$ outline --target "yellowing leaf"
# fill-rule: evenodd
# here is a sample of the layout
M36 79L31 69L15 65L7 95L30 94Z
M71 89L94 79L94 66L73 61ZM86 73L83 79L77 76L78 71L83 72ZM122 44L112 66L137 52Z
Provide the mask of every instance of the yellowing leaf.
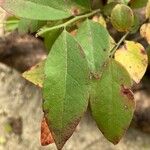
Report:
M117 51L115 54L115 60L116 60L122 64L126 69L130 75L133 80L137 83L139 83L143 76L145 72L148 65L148 57L144 48L141 44L133 42L134 41L125 41L125 45L123 46L119 49Z
M149 44L150 44L150 23L145 23L147 24L144 24L141 26L140 33L142 37L146 39Z
M44 70L45 60L42 61L36 65L32 67L29 71L24 72L22 75L25 79L33 83L34 84L40 86L38 87L43 87L44 75Z

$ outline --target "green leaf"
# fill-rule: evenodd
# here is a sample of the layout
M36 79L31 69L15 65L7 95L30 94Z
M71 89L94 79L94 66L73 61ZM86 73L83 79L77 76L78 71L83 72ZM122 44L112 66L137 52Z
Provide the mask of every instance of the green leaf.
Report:
M26 33L30 32L31 33L35 32L40 29L40 28L46 24L46 21L33 20L27 19L21 19L19 22L18 29L19 33Z
M80 27L76 37L79 43L80 43L83 48L86 55L89 66L91 73L93 76L97 74L100 70L100 69L108 58L109 57L110 43L110 37L108 32L107 29L98 23L88 20L86 20Z
M45 60L42 61L30 69L30 70L23 73L22 76L27 80L40 87L43 87L44 77L45 77L44 72Z
M44 82L43 95L44 100L43 107L45 113L45 117L47 118L49 126L51 130L56 144L58 149L60 150L72 134L74 131L84 113L87 109L88 101L88 81L89 75L87 62L83 51L81 47L73 37L68 33L65 30L58 38L54 44L48 56L45 67L45 73L46 77Z
M111 13L111 22L114 28L119 31L122 32L126 32L130 30L134 22L134 14L131 8L124 4L117 4L113 9Z
M129 125L132 119L134 109L135 109L134 97L130 90L131 84L131 80L129 75L125 69L118 63L114 60L112 59L107 62L103 69L103 73L101 75L100 80L94 81L93 80L92 87L92 92L90 96L90 103L92 114L99 128L107 139L112 142L112 143L117 144L122 136L125 132Z
M99 128L107 139L116 144L122 136L129 125L132 118L134 109L134 105L133 96L129 89L131 85L131 80L129 75L125 69L118 63L114 60L109 60L110 48L112 46L110 40L110 36L105 28L94 22L87 20L81 26L77 34L77 39L85 51L86 57L88 61L90 72L91 85L90 90L90 99L92 114L97 123Z
M67 18L73 15L77 15L86 11L89 10L89 0L88 1L76 0L69 0L65 1L59 0L56 1L52 0L3 0L0 2L0 6L6 10L7 11L17 16L24 18L38 20L57 20Z

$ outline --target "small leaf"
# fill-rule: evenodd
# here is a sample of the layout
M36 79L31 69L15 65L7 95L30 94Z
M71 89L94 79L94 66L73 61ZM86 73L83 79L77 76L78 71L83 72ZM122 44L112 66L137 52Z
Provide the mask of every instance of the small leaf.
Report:
M55 42L48 56L45 66L45 73L46 77L44 82L43 93L44 100L43 104L43 108L45 113L45 117L47 118L50 130L52 131L52 134L58 150L62 149L63 146L73 133L80 120L84 113L87 109L88 103L88 87L89 89L88 82L89 74L87 62L85 55L81 47L74 38L68 33L65 30L58 38Z
M142 37L146 39L149 44L150 44L150 23L145 23L147 24L143 24L140 29L140 33Z
M135 108L134 98L132 93L130 90L131 84L131 80L129 75L125 69L119 63L112 59L107 62L103 68L103 72L101 75L100 80L94 81L92 83L92 88L91 86L92 91L90 97L90 103L92 114L99 128L106 138L110 141L115 144L117 144L127 129L128 128L133 116L133 112Z
M65 1L59 0L56 1L52 0L1 0L0 2L0 6L6 10L7 11L19 17L24 18L36 20L55 20L64 19L74 15L77 15L86 11L89 9L89 5L90 5L89 1L76 0L78 1L70 0Z
M44 77L44 70L45 60L42 61L38 64L31 68L30 70L23 73L22 76L27 80L40 87L43 87Z
M125 44L121 48L116 51L115 56L115 60L116 60L122 64L127 70L133 80L137 83L139 83L145 73L146 69L147 69L148 61L148 57L144 48L141 44L133 42L134 41L125 41Z
M132 9L124 4L117 4L113 9L111 13L111 22L114 28L121 32L126 32L130 30L134 22L134 15Z
M54 142L50 131L46 121L46 119L44 116L41 123L41 145L44 146L51 144Z

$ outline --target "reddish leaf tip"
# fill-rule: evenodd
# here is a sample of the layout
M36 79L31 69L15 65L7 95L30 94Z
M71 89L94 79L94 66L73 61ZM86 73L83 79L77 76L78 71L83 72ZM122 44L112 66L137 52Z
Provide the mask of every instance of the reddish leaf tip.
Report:
M41 145L44 146L51 144L54 142L50 131L45 118L44 116L43 119L41 123Z

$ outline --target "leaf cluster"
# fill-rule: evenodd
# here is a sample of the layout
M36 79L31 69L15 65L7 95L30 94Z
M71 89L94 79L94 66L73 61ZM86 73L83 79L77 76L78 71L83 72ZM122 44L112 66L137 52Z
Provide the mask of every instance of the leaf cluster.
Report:
M95 2L91 0L66 0L68 1L56 0L7 0L0 2L1 7L15 16L8 19L5 23L5 28L7 31L11 31L15 29L22 33L36 33L36 36L41 36L43 39L48 52L47 58L23 74L22 76L34 84L42 88L43 98L43 107L45 122L47 123L57 147L60 150L73 133L81 118L87 110L88 106L90 107L90 111L100 130L107 139L112 143L117 144L129 126L132 119L135 108L135 103L133 94L131 90L133 83L139 83L143 76L148 65L148 57L145 49L140 43L125 40L128 35L136 33L140 31L142 37L146 39L149 44L150 42L150 26L149 22L150 12L150 1L146 0L120 0L116 1L112 0ZM106 28L108 23L112 23L113 27L119 32L123 32L124 35L117 44ZM140 23L139 16L134 15L134 9L143 7L146 6L146 11L145 15L146 23L142 24Z

